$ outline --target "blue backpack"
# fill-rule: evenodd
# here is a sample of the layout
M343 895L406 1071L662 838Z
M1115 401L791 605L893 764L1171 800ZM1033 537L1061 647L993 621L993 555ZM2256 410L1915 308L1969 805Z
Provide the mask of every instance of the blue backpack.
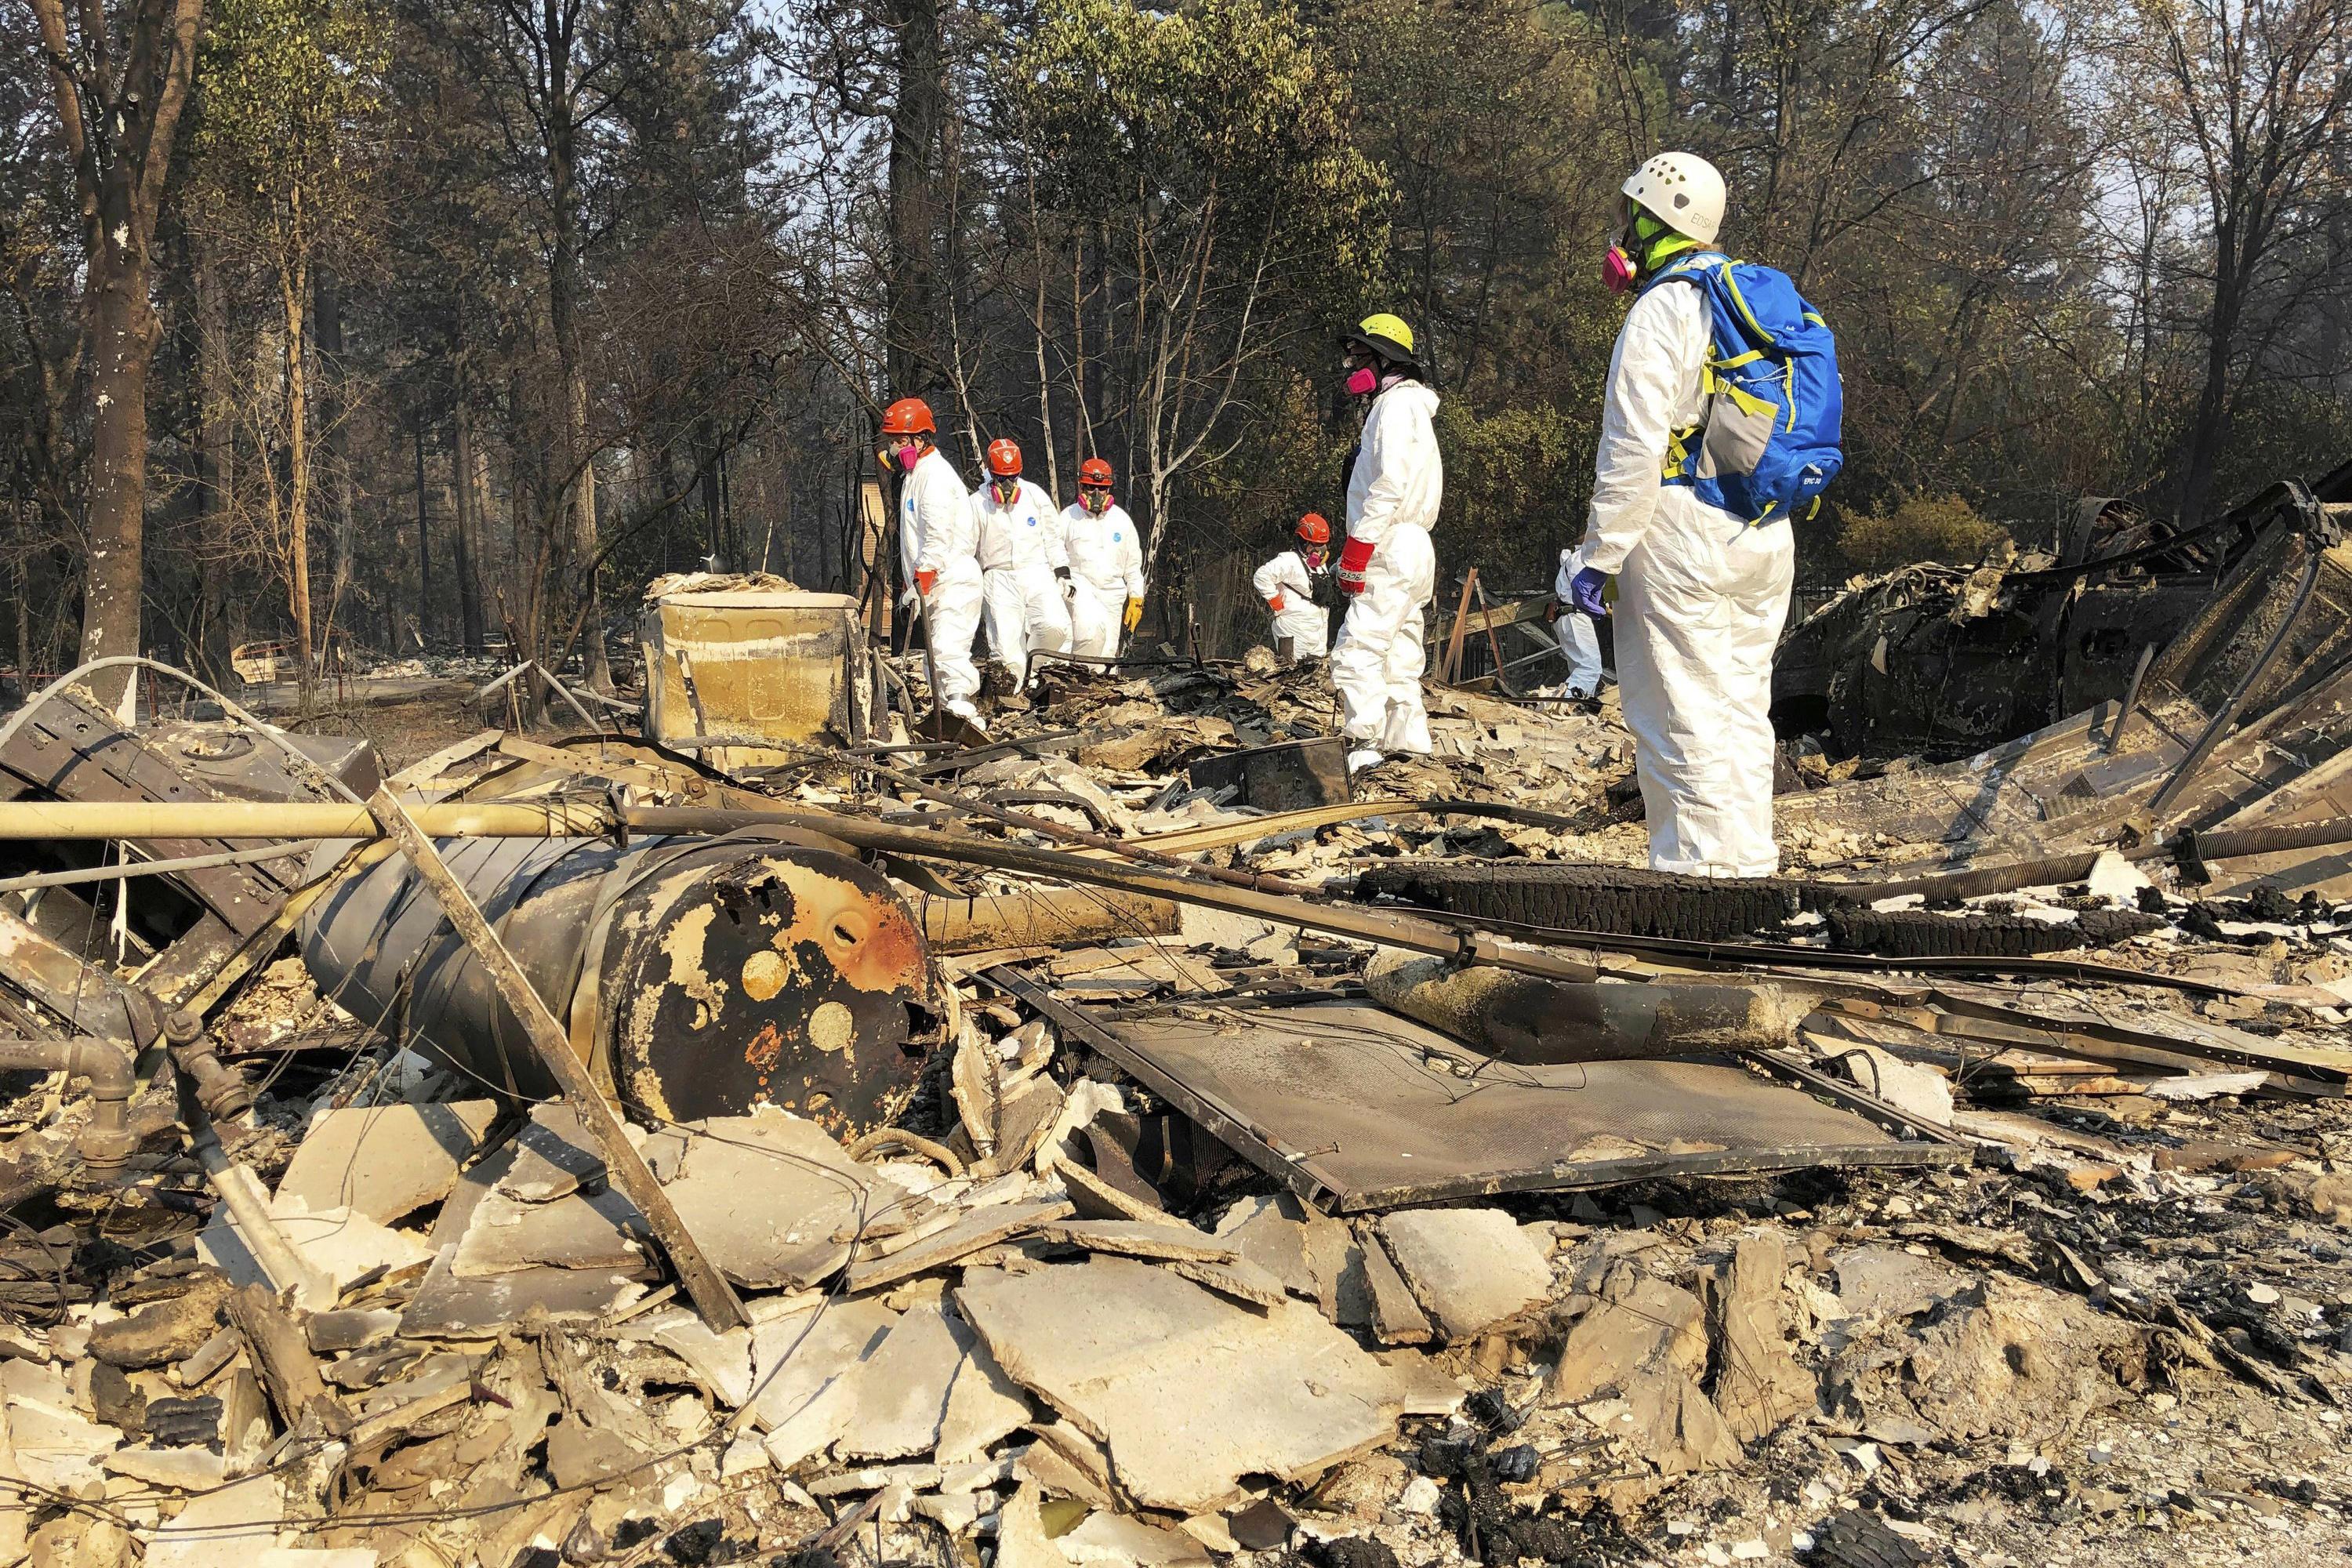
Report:
M1832 333L1784 272L1712 252L1694 252L1670 262L1645 288L1673 280L1688 282L1704 291L1711 314L1710 356L1703 378L1706 405L1701 424L1671 433L1664 482L1692 487L1700 500L1758 526L1811 512L1821 493L1841 470L1842 389Z

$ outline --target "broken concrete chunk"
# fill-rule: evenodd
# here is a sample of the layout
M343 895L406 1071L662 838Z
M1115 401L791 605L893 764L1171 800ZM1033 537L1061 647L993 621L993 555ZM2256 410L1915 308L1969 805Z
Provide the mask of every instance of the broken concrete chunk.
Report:
M1735 1438L1742 1442L1758 1441L1791 1417L1817 1407L1814 1378L1798 1363L1786 1337L1782 1310L1787 1258L1781 1234L1776 1229L1740 1239L1729 1266L1706 1275L1715 1344L1712 1401Z
M1875 1246L1853 1248L1832 1259L1838 1283L1838 1302L1849 1314L1906 1317L1930 1310L1970 1288L1970 1277L1933 1258L1917 1256L1895 1247Z
M750 1396L752 1384L751 1363L751 1331L740 1327L717 1334L690 1311L680 1311L666 1319L652 1333L653 1342L680 1357L712 1397L730 1407L738 1407Z
M1309 1300L1318 1300L1316 1275L1308 1256L1307 1226L1296 1216L1300 1211L1296 1200L1286 1194L1274 1196L1251 1196L1236 1201L1220 1219L1215 1235L1235 1247L1243 1257L1280 1281L1288 1292Z
M1024 1392L1012 1380L971 1328L959 1318L950 1318L949 1325L964 1352L949 1390L946 1406L940 1426L935 1458L945 1466L979 1460L991 1447L1033 1420L1034 1413Z
M1371 1317L1370 1299L1361 1247L1349 1226L1302 1205L1299 1209L1308 1265L1316 1281L1316 1299L1325 1316L1344 1328L1367 1328Z
M835 1237L854 1233L860 1215L874 1206L869 1173L816 1123L786 1114L767 1114L710 1119L688 1125L693 1138L681 1177L665 1184L665 1192L709 1261L740 1286L757 1289L810 1287L836 1271L848 1259L849 1247Z
M1379 1235L1417 1299L1447 1340L1463 1340L1549 1296L1551 1285L1550 1266L1507 1214L1497 1208L1404 1210L1381 1216Z
M1709 1399L1689 1377L1669 1369L1636 1373L1625 1381L1623 1395L1631 1421L1630 1447L1668 1477L1696 1471L1728 1468L1738 1464L1743 1455L1738 1443Z
M936 1300L904 1311L881 1343L846 1376L847 1417L834 1449L845 1460L888 1460L931 1453L937 1446L952 1384L964 1358L964 1348L951 1330L945 1310Z
M1223 1295L1255 1306L1270 1308L1282 1304L1288 1295L1276 1278L1243 1258L1226 1265L1182 1259L1170 1260L1164 1266L1185 1278Z
M496 1184L496 1191L525 1203L549 1202L603 1181L606 1163L593 1136L582 1125L576 1112L567 1104L552 1100L533 1107L530 1121L520 1130L514 1141L512 1161Z
M194 1354L219 1333L231 1285L223 1275L207 1270L178 1296L141 1306L127 1316L92 1326L89 1333L88 1353L99 1361L117 1367L142 1368L184 1360Z
M1118 1486L1142 1505L1198 1512L1231 1498L1244 1474L1264 1473L1289 1479L1392 1436L1396 1409L1390 1375L1349 1338L1309 1309L1287 1302L1262 1314L1231 1303L1165 1269L1126 1258L1097 1257L1024 1275L969 1270L955 1299L1008 1374L1104 1447Z
M272 1203L271 1212L283 1237L339 1290L374 1270L392 1271L427 1261L433 1254L424 1243L409 1233L394 1230L342 1207L311 1213L296 1197ZM267 1275L247 1248L242 1232L226 1203L217 1207L197 1240L199 1255L221 1269L233 1286L269 1283Z
M1663 1369L1686 1381L1696 1378L1704 1366L1706 1352L1702 1303L1692 1293L1644 1276L1619 1287L1616 1277L1611 1282L1615 1293L1592 1308L1572 1327L1547 1386L1547 1399L1555 1404L1578 1404L1601 1394L1622 1391L1636 1374Z
M1075 1162L1065 1161L1056 1165L1055 1174L1062 1182L1080 1218L1117 1220L1124 1219L1173 1226L1185 1224L1155 1205L1121 1189L1098 1173Z
M457 1248L453 1243L439 1253L402 1314L401 1333L406 1337L467 1339L496 1336L535 1309L559 1323L601 1320L646 1294L644 1283L615 1271L547 1268L524 1269L470 1280L458 1279L449 1268Z
M1170 1568L1181 1564L1206 1564L1213 1561L1198 1542L1184 1533L1160 1529L1126 1514L1098 1510L1052 1542L1068 1562L1075 1564L1105 1564L1114 1568Z
M755 1394L750 1404L753 1420L768 1433L766 1447L778 1469L786 1471L829 1447L844 1430L850 1415L845 1375L882 1343L898 1316L874 1300L819 1301L756 1327L752 1342Z
M874 1289L960 1260L978 1251L1070 1215L1073 1206L1065 1199L1037 1202L995 1205L891 1255L852 1263L846 1277L847 1288L857 1292Z
M1421 1344L1434 1337L1434 1329L1405 1280L1380 1242L1374 1227L1368 1226L1360 1236L1366 1285L1370 1300L1371 1327L1376 1336L1385 1344Z
M476 1206L452 1261L452 1271L459 1279L476 1279L536 1267L589 1270L643 1268L646 1258L636 1239L646 1228L634 1205L614 1188L573 1193L545 1202L526 1202L502 1191L493 1191Z
M1036 1233L1044 1239L1099 1253L1150 1259L1228 1264L1240 1259L1238 1249L1218 1244L1209 1235L1188 1226L1128 1220L1113 1221L1072 1220L1041 1226Z
M480 1100L427 1105L400 1104L325 1110L311 1120L277 1190L278 1200L296 1200L310 1213L344 1208L385 1226L449 1194L458 1178L461 1163L472 1152L497 1116L496 1101Z
M1040 1510L1045 1497L1040 1487L1034 1481L1024 1483L1001 1510L995 1561L996 1568L1068 1568L1068 1562L1045 1534Z
M284 1485L276 1475L265 1474L194 1497L177 1515L157 1527L149 1538L145 1559L146 1568L247 1568L262 1552L275 1548L286 1501Z
M37 1403L11 1396L5 1406L5 1434L16 1465L27 1480L54 1491L71 1492L89 1485L103 1483L100 1462L122 1446L123 1434L116 1427L86 1419L63 1404Z

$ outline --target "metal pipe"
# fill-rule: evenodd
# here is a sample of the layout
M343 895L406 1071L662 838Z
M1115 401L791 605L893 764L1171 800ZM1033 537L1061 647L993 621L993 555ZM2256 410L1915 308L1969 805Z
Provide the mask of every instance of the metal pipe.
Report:
M238 1118L251 1110L255 1094L241 1074L221 1060L198 1013L184 1010L172 1012L164 1020L163 1034L175 1068L190 1080L198 1100L208 1113L218 1118Z
M210 1120L199 1110L191 1114L192 1152L234 1219L238 1236L276 1291L296 1290L299 1304L309 1310L325 1310L335 1306L339 1295L331 1277L308 1260L280 1231L259 1178L251 1169L231 1159L220 1143Z
M175 837L232 840L289 839L373 839L382 836L362 804L200 801L181 803L31 801L0 802L0 839L93 839ZM551 802L536 803L446 803L417 806L413 813L433 837L592 837L608 835L616 826L602 802Z
M239 850L163 859L126 862L114 866L33 874L0 880L0 895L64 886L118 881L131 878L175 874L263 861L304 854L316 847L315 841L300 840Z
M110 1041L83 1037L65 1039L0 1039L0 1068L61 1072L86 1080L93 1101L93 1118L77 1140L83 1159L90 1167L111 1170L124 1166L137 1143L128 1126L127 1106L137 1086L134 1058L129 1047Z

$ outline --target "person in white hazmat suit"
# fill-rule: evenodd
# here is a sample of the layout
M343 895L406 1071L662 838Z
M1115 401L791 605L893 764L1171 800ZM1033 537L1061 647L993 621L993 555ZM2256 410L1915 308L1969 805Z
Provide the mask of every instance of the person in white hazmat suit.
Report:
M1667 281L1639 294L1619 332L1610 367L1588 531L1570 595L1578 609L1600 616L1605 579L1614 575L1617 673L1625 720L1633 735L1654 869L1725 877L1769 877L1780 865L1771 823L1775 738L1769 718L1772 655L1790 607L1794 565L1793 532L1784 518L1757 526L1699 500L1689 487L1662 484L1672 435L1691 432L1704 418L1703 374L1710 350L1710 307L1700 289ZM1726 208L1721 174L1696 155L1671 152L1652 158L1624 183L1625 229L1603 259L1604 281L1622 293L1688 250L1713 248Z
M1071 644L1068 607L1061 587L1070 574L1059 517L1042 488L1022 478L1022 454L1016 442L1000 437L987 447L988 482L968 498L978 533L978 557L982 575L983 613L993 660L1004 667L1016 691L1025 686L1032 651L1066 651Z
M1072 652L1114 658L1119 651L1123 633L1131 632L1140 618L1146 591L1141 542L1131 516L1111 498L1115 474L1107 459L1088 458L1079 468L1079 500L1060 514L1067 562Z
M883 457L899 469L900 560L911 569L907 602L920 604L934 684L933 703L977 725L980 721L972 700L981 684L971 650L982 611L982 580L976 556L976 539L968 488L949 459L937 448L934 416L923 399L898 399L885 412L881 442Z
M1391 753L1428 754L1433 749L1422 688L1425 607L1434 593L1435 563L1429 531L1436 520L1443 493L1443 468L1432 422L1440 399L1423 381L1409 325L1391 314L1370 316L1344 339L1349 391L1370 403L1347 486L1345 543L1338 562L1337 584L1350 603L1329 659L1332 678L1340 696L1351 772L1377 766Z
M1570 669L1563 694L1580 699L1595 697L1601 689L1603 664L1596 625L1592 617L1574 608L1572 601L1572 577L1581 563L1577 548L1562 549L1554 586L1555 602L1552 610L1556 639Z
M1253 577L1253 588L1267 605L1277 653L1293 663L1323 659L1329 650L1328 615L1316 596L1317 580L1325 574L1329 535L1328 521L1318 513L1305 513L1296 530L1296 546L1275 556L1259 567Z

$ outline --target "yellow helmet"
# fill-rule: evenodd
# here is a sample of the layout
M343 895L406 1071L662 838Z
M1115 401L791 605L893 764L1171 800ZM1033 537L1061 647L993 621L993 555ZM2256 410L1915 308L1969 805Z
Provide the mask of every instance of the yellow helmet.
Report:
M1345 335L1345 341L1362 344L1386 359L1407 363L1415 363L1413 333L1409 324L1392 313L1376 313L1362 320L1356 330Z

